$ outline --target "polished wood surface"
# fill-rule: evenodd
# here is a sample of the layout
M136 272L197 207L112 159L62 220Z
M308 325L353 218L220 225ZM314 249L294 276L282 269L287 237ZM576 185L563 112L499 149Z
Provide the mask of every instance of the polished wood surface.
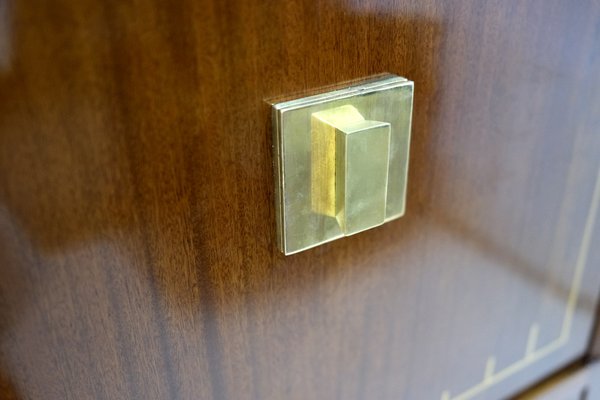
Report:
M596 1L360 1L342 0L305 1L189 0L175 1L5 0L0 1L0 397L14 399L403 399L502 398L584 354L592 323L600 278L598 203L600 84L600 4ZM266 99L388 71L414 80L416 94L406 216L399 221L289 257L279 254L275 242L270 113Z

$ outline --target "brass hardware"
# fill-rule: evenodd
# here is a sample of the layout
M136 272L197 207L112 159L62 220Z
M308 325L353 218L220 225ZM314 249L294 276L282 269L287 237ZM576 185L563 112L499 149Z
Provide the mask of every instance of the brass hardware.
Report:
M341 237L351 235L400 217L404 214L412 106L413 82L389 74L386 77L336 91L273 105L274 128L277 230L279 247L286 255L295 253Z
M344 235L350 235L384 223L386 205L390 135L390 124L376 121L366 121L356 108L350 105L339 107L314 113L311 117L311 189L312 211L336 218Z

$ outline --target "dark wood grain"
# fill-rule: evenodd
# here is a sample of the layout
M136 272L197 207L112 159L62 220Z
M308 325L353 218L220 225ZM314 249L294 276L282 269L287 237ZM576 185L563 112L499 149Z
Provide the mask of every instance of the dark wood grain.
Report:
M0 0L0 398L22 399L439 399L446 390L452 398L481 383L487 358L495 355L497 372L523 359L531 326L540 326L536 349L545 347L561 334L571 293L577 300L564 344L478 393L479 398L503 398L585 353L600 282L599 224L594 224L594 188L600 166L600 3L592 1L359 1L341 0L307 1L185 0L178 1ZM407 215L393 223L286 258L275 246L270 111L266 99L384 72L414 79L416 87Z

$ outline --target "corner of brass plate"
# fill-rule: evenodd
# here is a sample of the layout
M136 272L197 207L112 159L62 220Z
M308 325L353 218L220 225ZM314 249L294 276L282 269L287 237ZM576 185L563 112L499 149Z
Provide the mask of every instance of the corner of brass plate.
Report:
M278 246L284 254L290 255L342 237L351 235L401 217L405 211L406 192L414 82L395 75L386 76L330 92L273 104L275 192Z

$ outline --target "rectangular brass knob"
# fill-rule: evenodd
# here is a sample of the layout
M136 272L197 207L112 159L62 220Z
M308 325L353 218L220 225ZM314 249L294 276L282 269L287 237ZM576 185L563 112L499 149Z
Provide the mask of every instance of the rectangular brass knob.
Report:
M313 211L336 218L345 235L350 235L383 224L385 220L390 142L390 123L365 120L355 107L348 105L313 113L311 117L311 195Z

